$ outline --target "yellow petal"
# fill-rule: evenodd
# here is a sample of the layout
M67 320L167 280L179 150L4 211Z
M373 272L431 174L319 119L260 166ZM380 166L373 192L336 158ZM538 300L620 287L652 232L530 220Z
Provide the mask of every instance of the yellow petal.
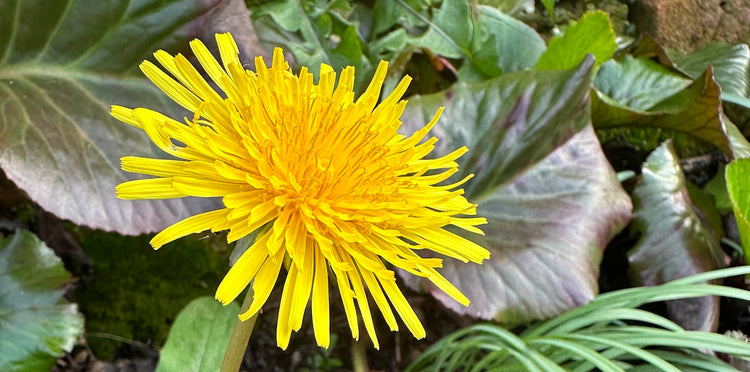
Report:
M245 288L255 276L268 258L268 252L265 246L268 234L264 234L253 243L240 257L230 269L219 285L215 296L222 304L226 305L232 302Z
M324 348L328 348L330 343L330 327L328 283L328 269L325 259L318 248L316 246L313 251L315 263L314 268L315 273L313 285L312 300L312 315L314 332L317 344Z
M248 185L239 183L233 183L194 178L192 177L173 177L173 187L179 191L186 195L201 197L219 197L230 194L247 191L251 188Z
M291 265L284 285L280 304L277 325L277 345L285 350L288 346L292 328L291 314L293 310L293 297L296 289L295 285L297 281L297 276L299 272L296 267L296 265Z
M230 33L223 33L221 34L216 34L216 38L219 49L220 55L224 66L226 70L230 70L231 65L242 65L238 57L239 51L237 46Z
M148 61L144 61L140 66L143 73L155 84L174 101L183 107L191 111L195 111L199 106L201 101L198 97L176 81L170 77L152 63Z
M383 316L391 331L398 331L398 326L395 317L385 296L382 291L381 287L373 273L366 270L361 270L361 275Z
M293 260L293 264L299 268L296 280L294 294L292 298L292 302L290 316L290 326L294 331L298 331L301 327L305 310L309 301L313 283L314 275L314 270L315 264L312 239L308 238L306 247L301 248L309 252L304 257L302 262Z
M464 306L469 306L470 301L463 293L435 270L431 268L419 265L419 269L423 272L427 273L429 280L433 283L444 292Z
M239 318L244 321L256 314L267 300L276 282L283 261L284 251L279 249L275 257L269 257L264 263L256 275L253 284L254 297L250 306L246 312L240 314ZM270 235L267 232L264 236Z
M352 290L347 272L335 266L331 266L334 272L336 277L339 292L341 296L350 330L354 339L359 339L359 330L356 309L354 305L354 291ZM337 257L337 261L345 262L343 256L334 246L334 253Z
M153 237L150 243L156 250L165 244L187 235L208 230L215 226L224 224L226 220L226 215L230 212L226 209L221 209L207 212L189 217L168 227Z
M150 179L143 179L124 182L116 186L117 197L123 199L158 199L177 198L186 196L186 194L180 192L173 187L171 178L152 178Z
M144 174L162 177L169 177L182 174L183 167L186 162L184 161L146 158L130 156L121 157L121 168L127 172Z
M412 334L419 339L424 338L426 334L424 329L421 323L411 307L394 281L382 280L381 283L385 292L396 310Z
M127 108L122 106L116 105L111 105L111 115L117 119L135 127L141 128L141 124L134 116L132 112L133 110Z

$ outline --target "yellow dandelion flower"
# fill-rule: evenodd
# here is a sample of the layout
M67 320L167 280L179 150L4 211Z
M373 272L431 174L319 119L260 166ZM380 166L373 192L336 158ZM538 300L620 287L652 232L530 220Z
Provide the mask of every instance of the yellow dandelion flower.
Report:
M489 251L445 229L449 224L481 235L477 226L487 221L475 216L477 206L466 201L459 186L471 177L452 184L439 185L459 170L455 160L468 150L464 147L440 158L427 159L437 139L423 139L438 120L442 108L427 126L407 137L397 133L406 101L400 100L411 80L408 76L378 105L388 63L381 61L367 90L354 100L354 67L344 68L336 85L336 75L330 66L322 65L318 84L305 67L294 76L280 49L275 49L270 69L259 56L255 61L256 72L245 70L238 58L238 49L230 33L217 36L221 65L198 39L189 43L198 61L220 91L215 90L183 56L160 51L154 54L162 69L145 60L140 70L167 95L195 115L183 123L149 109L112 106L113 117L144 130L157 146L180 161L123 156L122 169L155 177L118 184L117 195L124 199L155 199L191 196L222 198L224 208L192 216L164 229L150 241L154 248L195 232L228 230L229 243L259 230L258 237L231 268L217 289L216 299L228 305L250 284L255 294L249 309L238 316L244 321L257 313L270 295L284 262L289 262L278 315L277 344L286 349L292 331L300 330L307 305L311 301L313 328L318 345L329 346L329 275L334 275L353 337L359 338L357 306L364 326L377 348L377 343L367 291L392 331L398 328L392 306L415 338L425 337L424 328L397 285L394 273L385 263L427 278L457 301L468 306L469 300L437 271L443 261L419 256L414 251L424 249L464 261L480 262L489 257Z

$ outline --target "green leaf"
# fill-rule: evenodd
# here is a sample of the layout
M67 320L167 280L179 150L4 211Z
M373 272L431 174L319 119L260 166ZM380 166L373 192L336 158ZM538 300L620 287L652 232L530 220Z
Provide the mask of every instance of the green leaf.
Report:
M708 185L701 188L688 180L686 186L690 199L693 204L693 210L699 218L703 225L703 227L717 239L721 239L724 235L724 229L721 214L717 206L717 201L714 195L708 191ZM725 196L728 203L728 194ZM723 265L723 260L721 260L720 264ZM723 255L717 251L719 256ZM720 165L723 171L723 164Z
M381 40L375 42L376 53L381 54L385 47L396 53L406 45L427 49L432 53L445 57L465 60L458 72L463 81L482 81L492 77L533 66L546 47L543 40L533 29L521 22L489 6L479 5L472 10L468 2L455 0L444 1L441 7L436 9L432 17L428 17L413 6L402 0L394 2L401 6L411 28L427 28L422 35L406 34L401 28L389 33L389 43L385 43ZM395 43L396 39L403 44Z
M402 119L407 130L420 127L430 120L440 105L446 108L438 123L439 143L437 153L445 153L466 145L471 151L459 159L461 163L461 178L471 173L476 175L465 187L469 199L478 199L490 194L519 175L563 144L574 134L588 124L588 98L593 60L588 58L576 69L561 71L527 71L508 74L480 83L458 83L448 90L435 94L411 98Z
M166 343L161 351L157 372L181 371L217 371L221 365L237 315L240 309L238 304L234 302L224 307L212 297L201 297L194 300L183 309L177 317L171 329Z
M306 66L313 74L318 74L321 62L330 65L337 71L349 65L356 67L359 72L356 84L360 84L372 66L362 52L362 39L356 27L346 17L352 10L347 1L293 0L271 1L256 9L252 15L254 24L260 36L265 43L275 46L282 45L293 54L298 66Z
M750 158L750 143L740 131L737 127L729 118L724 115L722 115L723 122L726 127L726 131L730 144L732 150L732 154L734 158Z
M420 1L406 0L408 7L404 7L402 4L392 0L375 0L372 6L373 23L372 28L372 34L377 35L387 31L395 26L400 24L409 25L414 25L419 23L419 18L413 14L415 12L410 12L408 8L416 8L420 10L430 4Z
M471 10L468 1L452 0L443 1L441 7L436 9L432 18L425 17L411 6L402 0L394 0L400 5L427 25L427 29L425 33L413 41L414 44L430 49L433 53L450 58L467 57L470 61L473 59L471 53L468 49L472 34Z
M732 211L732 204L728 194L725 173L725 165L720 163L716 174L705 186L705 191L712 195L715 201L715 208L721 212L728 212Z
M619 73L604 67L610 63L617 64L611 61L603 64L598 74L613 75L600 79L598 75L596 81L603 89L608 89L608 94L595 89L591 105L591 117L597 132L603 140L620 135L643 150L649 150L658 146L660 140L674 138L675 147L681 156L696 155L710 150L709 144L715 146L729 155L733 154L721 113L720 89L713 79L710 69L688 87L653 104L658 98L645 93L637 100L630 101L633 105L650 108L646 110L640 110L628 107L607 95L623 98L647 88L638 83L628 84L642 77L650 76L654 78L658 75L649 75L644 72L649 63L639 63L638 68L621 69ZM661 80L660 84L668 91L677 89L678 82L674 80L670 82ZM603 80L615 82L619 77L624 84L604 84Z
M594 54L597 66L610 59L617 48L615 37L608 15L601 11L587 12L578 22L571 21L564 34L550 40L547 50L542 54L535 68L544 70L555 69L566 69L571 68L579 64L587 54Z
M726 169L726 182L740 234L745 257L750 257L750 159L742 158L734 161L729 164Z
M72 350L77 338L83 333L83 319L78 312L76 305L67 303L63 298L64 286L69 283L71 278L54 252L30 232L17 231L12 235L4 238L0 236L0 351L0 370L10 372L41 371L50 369L62 352Z
M623 228L630 215L630 200L622 190L591 129L571 137L590 123L587 106L592 60L588 58L578 69L566 71L526 71L504 75L484 83L458 84L452 89L438 94L411 98L403 119L407 125L426 122L439 104L447 107L434 132L440 138L440 154L465 144L471 151L460 159L463 174L473 173L476 177L466 184L467 197L478 205L478 214L487 217L486 236L475 239L491 251L491 257L481 265L469 265L445 259L441 273L467 295L472 302L468 309L460 306L430 284L421 283L446 305L462 314L511 322L518 322L546 318L588 301L596 294L598 270L602 250L613 234ZM416 279L406 277L412 286Z
M726 92L722 92L721 97L724 102L727 102L742 106L746 108L750 108L750 98Z
M606 61L599 70L594 80L594 85L598 91L608 96L619 104L631 109L643 111L651 109L660 102L691 85L692 80L650 59L644 58L636 58L626 55L623 59Z
M321 63L332 63L317 33L315 26L319 25L316 19L312 19L308 17L299 1L293 0L273 1L263 5L254 11L252 15L255 27L259 30L259 35L267 42L283 45L293 53L298 64L304 65L312 69L318 69ZM263 19L268 18L274 23L269 23ZM285 31L294 36L285 35ZM314 70L316 73L320 70Z
M709 44L686 55L682 55L675 52L668 53L675 65L692 77L697 79L709 66L713 67L716 82L721 86L722 92L746 97L750 91L748 79L750 75L750 48L744 44L730 45L718 42Z
M653 286L690 275L713 270L723 266L723 254L717 238L704 214L697 214L698 209L689 196L686 181L679 164L679 160L671 143L667 142L653 151L644 164L641 178L633 192L634 215L631 228L641 234L641 238L628 254L630 263L629 276L633 284ZM670 317L684 328L696 330L715 331L717 325L719 301L717 297L704 297L687 300L674 301L666 304Z
M474 29L470 49L473 56L473 63L465 63L459 71L459 76L464 75L467 69L479 70L484 77L493 77L504 73L508 73L533 67L546 48L544 41L534 30L522 22L502 13L495 9L487 6L477 6L478 15L474 22ZM572 68L578 65L579 61L567 68Z
M523 14L531 14L535 12L535 0L476 0L476 4L486 5L498 10L504 14L511 16L523 16Z
M9 32L0 32L0 144L0 167L13 182L45 209L74 223L131 234L157 230L200 209L205 210L207 204L197 206L186 199L170 201L123 201L115 198L114 185L132 178L119 169L119 157L126 155L157 157L163 156L142 131L113 119L109 114L110 104L157 109L168 114L177 112L164 95L138 73L138 64L158 47L173 51L187 47L187 40L195 36L201 24L209 21L207 13L215 9L217 2L206 0L146 0L133 3L125 0L43 2L25 1L1 2L0 25Z

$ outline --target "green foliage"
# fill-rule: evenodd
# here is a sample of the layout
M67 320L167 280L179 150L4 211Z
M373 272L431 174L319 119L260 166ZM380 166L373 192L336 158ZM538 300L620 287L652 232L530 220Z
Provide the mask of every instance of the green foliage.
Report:
M548 48L541 56L537 62L536 69L546 70L553 69L568 69L577 65L588 54L594 54L597 66L610 59L617 48L614 32L606 13L599 11L586 13L578 22L572 21L563 35L550 40Z
M592 121L604 141L621 135L641 150L651 150L667 139L673 138L678 152L681 156L699 155L712 150L711 144L728 154L732 154L730 142L721 113L720 87L716 84L711 73L707 72L690 84L690 80L680 80L677 76L656 72L646 72L650 69L663 69L649 61L633 62L639 67L633 67L626 56L624 68L615 68L617 62L605 63L595 81L596 90L592 96ZM650 80L664 89L656 90L649 88L648 84ZM632 107L611 96L627 98ZM687 83L691 85L681 90L678 85ZM647 90L655 91L656 97Z
M543 41L535 31L521 22L510 17L490 7L480 7L477 19L474 22L474 34L472 41L471 48L474 52L474 64L464 64L459 71L459 76L466 81L477 81L507 73L527 69L535 65L539 57L546 49ZM576 67L577 63L568 68Z
M737 223L742 240L745 257L750 257L750 159L737 159L731 163L726 168L726 184L732 204Z
M691 79L655 61L644 57L636 58L630 55L626 55L618 60L608 60L602 66L594 81L597 90L621 105L636 111L645 111L653 108L660 102L686 88L692 83Z
M165 344L161 351L158 365L156 371L163 372L186 370L199 372L216 371L221 364L227 347L234 323L240 310L239 305L233 302L226 306L222 306L214 297L200 297L189 303L177 316L172 326Z
M623 138L641 150L651 150L667 139L672 139L680 156L696 156L712 150L712 145L730 156L740 149L733 145L741 141L733 137L733 126L721 110L722 99L729 99L733 102L750 107L750 102L746 98L748 82L748 66L750 62L750 53L745 45L712 44L686 55L665 50L648 37L622 51L617 59L606 62L594 80L595 94L592 100L592 120L603 142L618 137Z
M0 370L10 372L38 371L50 369L59 355L72 349L77 339L83 332L83 319L78 312L75 304L69 304L63 298L64 288L71 280L71 276L64 268L60 259L46 245L30 232L17 230L13 235L4 238L0 236L0 351Z
M440 105L447 107L439 123L445 133L443 140L447 142L438 152L465 146L471 151L460 159L461 173L454 177L460 179L474 172L476 178L465 189L471 199L481 199L515 178L564 143L575 133L589 124L587 101L593 61L589 58L576 68L566 71L528 71L505 75L480 83L458 84L445 92L412 98L403 119L406 126L417 127L429 121Z
M705 187L705 191L711 194L715 200L715 205L718 210L722 212L732 212L732 204L728 193L725 175L725 167L722 163L717 171L717 173Z
M548 321L533 325L518 336L499 326L486 324L475 325L456 332L437 342L416 358L406 371L432 370L437 371L482 371L490 367L495 371L586 371L596 369L603 371L643 370L682 371L689 370L732 371L737 370L714 356L700 351L707 350L729 354L743 358L750 358L750 344L730 337L702 331L688 331L664 317L637 308L642 305L659 301L685 299L703 296L723 296L750 301L750 291L701 283L731 276L750 273L750 266L706 272L656 286L632 288L603 294L587 304Z
M734 158L750 158L750 143L734 124L729 120L730 119L723 115L722 116L723 121L726 126L727 133Z
M186 238L173 243L155 252L148 244L150 236L124 237L115 234L99 232L89 232L82 237L82 245L93 266L93 277L82 281L75 294L75 298L87 320L87 332L109 334L133 340L149 341L158 346L162 345L176 315L191 299L213 294L221 277L228 270L227 259L230 250L215 251L206 245L211 239L201 240ZM89 337L89 344L97 357L105 359L111 357L113 351L121 345L118 341L97 337Z
M529 27L489 6L478 5L474 12L467 1L455 0L443 1L440 6L417 1L389 0L376 0L371 10L359 4L350 5L342 1L287 0L268 3L253 11L254 24L263 41L270 44L283 45L294 54L298 65L308 66L314 72L318 70L320 63L326 63L338 70L347 65L355 66L360 73L356 82L360 89L379 60L389 60L398 66L400 58L408 58L414 52L423 52L430 56L463 60L457 74L465 80L477 81L533 66L545 48L543 40Z
M363 54L362 39L357 28L345 17L352 14L352 8L348 1L340 0L333 1L317 0L286 0L267 3L255 10L253 16L255 26L267 42L285 46L294 56L299 65L308 66L311 72L318 75L320 63L324 63L333 66L337 71L350 64L363 73L358 76L357 84L361 83L373 66Z
M338 70L349 64L357 68L357 88L362 91L380 59L391 62L386 92L408 71L415 79L411 93L435 93L412 96L404 116L404 134L426 123L439 105L447 108L432 134L440 138L438 154L466 145L471 151L461 158L461 177L473 173L465 192L489 222L480 243L492 250L492 258L480 267L446 260L441 272L472 299L470 308L462 308L417 278L405 279L414 287L425 287L448 306L464 314L511 323L552 318L595 297L603 250L630 218L631 204L599 144L613 139L653 154L637 173L644 173L632 193L636 214L630 231L641 239L630 253L631 277L648 285L717 267L721 254L714 202L686 182L678 166L681 157L721 152L734 161L707 187L724 209L733 208L746 248L750 239L747 199L750 180L744 158L750 157L750 143L721 107L731 101L744 113L750 108L750 51L746 45L712 44L686 55L666 50L647 38L618 51L609 17L601 12L587 13L546 44L535 30L502 11L529 5L525 0L378 0L363 2L312 0L247 0L256 32L267 47L279 45L315 73L323 62ZM16 0L0 2L0 168L41 207L75 223L130 234L156 230L195 210L188 202L121 202L114 197L114 185L128 178L117 167L122 155L159 156L142 132L109 118L109 104L151 108L179 117L185 114L138 74L138 63L158 48L187 53L187 40L199 36L210 44L214 31L232 31L239 40L248 30L224 25L218 11L230 0L63 1L44 3ZM433 347L412 366L518 369L638 370L643 362L664 370L696 368L727 370L717 359L694 352L699 347L748 356L747 347L716 335L685 331L671 321L634 308L645 302L718 294L747 298L747 293L696 283L721 273L598 297L589 304L534 327L517 336L499 327L481 325L461 332ZM186 239L153 253L144 236L133 238L96 232L80 235L95 271L93 279L84 277L75 296L87 318L88 341L99 358L107 358L119 344L94 336L101 333L162 344L171 320L189 299L212 293L226 268L227 251L213 252L201 241ZM216 304L204 299L178 319L163 355L165 363L208 355L177 347L177 341L195 341L193 334L209 324L190 320ZM45 300L69 311L68 334L43 358L45 363L70 344L70 337L80 333L80 320L55 290ZM340 367L341 361L324 352L308 360L308 365L321 369ZM205 366L214 365L225 333L219 332L205 338L216 347ZM0 304L0 318L14 312L14 304ZM552 18L556 1L542 0ZM625 322L636 318L650 326L628 326ZM60 285L68 278L58 270ZM36 363L32 355L20 363Z
M675 66L686 72L690 76L697 79L710 65L714 72L715 79L722 89L722 93L728 93L746 97L750 93L748 83L748 74L750 74L750 50L746 44L732 45L721 43L712 43L685 55L672 51L668 52Z

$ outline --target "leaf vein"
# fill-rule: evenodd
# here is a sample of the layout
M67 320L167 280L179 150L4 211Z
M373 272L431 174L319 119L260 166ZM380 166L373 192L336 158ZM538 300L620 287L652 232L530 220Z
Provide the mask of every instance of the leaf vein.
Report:
M16 2L16 6L13 17L11 33L8 39L8 42L4 51L2 59L0 61L0 66L7 62L10 56L12 51L15 44L16 38L18 31L18 27L20 16L20 9L21 7L20 2Z
M45 44L38 54L34 61L40 61L45 55L49 49L52 44L52 42L60 31L62 25L67 18L76 0L68 0L66 7L53 29L48 38Z

